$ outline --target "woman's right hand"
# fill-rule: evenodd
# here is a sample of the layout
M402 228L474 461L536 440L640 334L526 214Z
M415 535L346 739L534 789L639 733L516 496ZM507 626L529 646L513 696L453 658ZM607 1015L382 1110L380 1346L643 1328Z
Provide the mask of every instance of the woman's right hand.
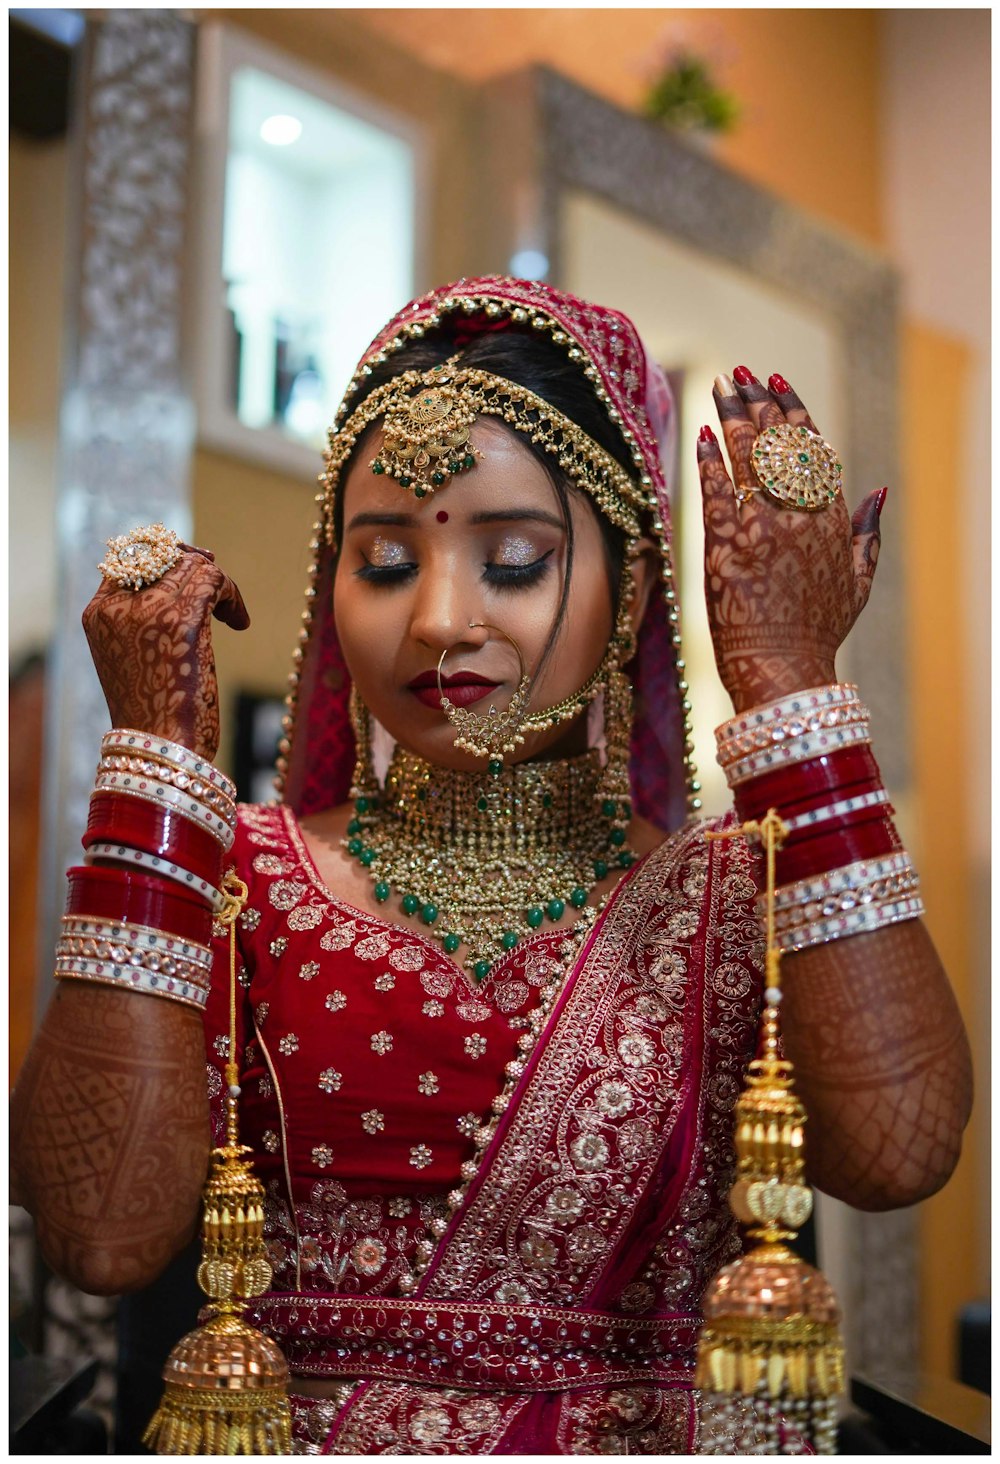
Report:
M183 545L183 556L157 581L139 591L123 589L105 578L83 613L83 625L108 706L112 725L151 732L178 742L211 761L216 757L220 737L218 688L211 639L212 616L239 631L251 623L238 587L215 563L212 552Z

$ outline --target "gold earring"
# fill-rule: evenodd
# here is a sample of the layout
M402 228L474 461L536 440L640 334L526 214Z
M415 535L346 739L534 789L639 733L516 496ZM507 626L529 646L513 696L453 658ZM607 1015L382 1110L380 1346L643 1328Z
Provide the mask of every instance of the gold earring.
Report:
M442 667L451 647L444 649L437 666L437 681L442 710L457 733L454 746L475 756L489 758L488 770L492 776L498 776L502 770L504 755L512 752L524 742L523 714L531 689L531 682L520 647L516 640L501 628L481 622L469 622L469 629L482 628L496 632L513 647L519 662L518 684L506 709L500 712L492 703L486 716L454 704L448 698L443 688Z
M379 797L380 791L372 756L371 725L370 713L362 701L356 687L352 683L349 706L350 716L356 747L356 754L351 791L357 813L367 813Z

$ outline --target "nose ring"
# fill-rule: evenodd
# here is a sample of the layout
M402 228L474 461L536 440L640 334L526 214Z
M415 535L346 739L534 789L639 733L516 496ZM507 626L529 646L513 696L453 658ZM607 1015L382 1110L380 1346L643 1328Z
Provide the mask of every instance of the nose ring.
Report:
M506 709L501 711L491 704L485 716L474 712L470 708L458 707L447 698L442 679L444 661L454 647L447 647L440 656L437 667L437 681L442 710L456 732L454 747L488 759L488 770L492 776L498 776L502 770L504 755L512 752L524 741L523 714L531 689L531 678L527 671L524 656L516 639L500 627L481 622L469 622L469 629L482 628L499 635L513 647L519 663L518 684Z

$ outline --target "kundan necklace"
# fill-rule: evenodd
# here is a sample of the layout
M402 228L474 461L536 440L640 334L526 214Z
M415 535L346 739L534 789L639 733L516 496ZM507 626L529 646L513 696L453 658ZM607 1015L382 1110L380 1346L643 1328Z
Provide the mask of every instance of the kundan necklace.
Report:
M383 904L395 894L407 916L418 914L449 955L466 946L465 965L478 980L486 977L495 961L547 921L558 922L568 906L584 913L593 887L613 868L628 868L637 857L627 844L630 803L602 795L603 767L597 750L570 759L514 764L487 775L443 769L397 747L382 789L358 797L343 847L372 875L375 898Z

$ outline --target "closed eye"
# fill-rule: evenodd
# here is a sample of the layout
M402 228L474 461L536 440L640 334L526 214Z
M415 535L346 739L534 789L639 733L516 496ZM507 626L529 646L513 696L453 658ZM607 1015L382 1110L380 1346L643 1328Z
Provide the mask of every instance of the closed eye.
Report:
M384 566L373 565L367 559L364 564L355 571L356 577L365 581L386 586L401 583L415 572L417 568L416 563L408 562Z
M500 589L511 588L525 588L538 582L550 567L548 562L555 551L551 549L530 564L487 563L484 567L484 578L492 587Z

